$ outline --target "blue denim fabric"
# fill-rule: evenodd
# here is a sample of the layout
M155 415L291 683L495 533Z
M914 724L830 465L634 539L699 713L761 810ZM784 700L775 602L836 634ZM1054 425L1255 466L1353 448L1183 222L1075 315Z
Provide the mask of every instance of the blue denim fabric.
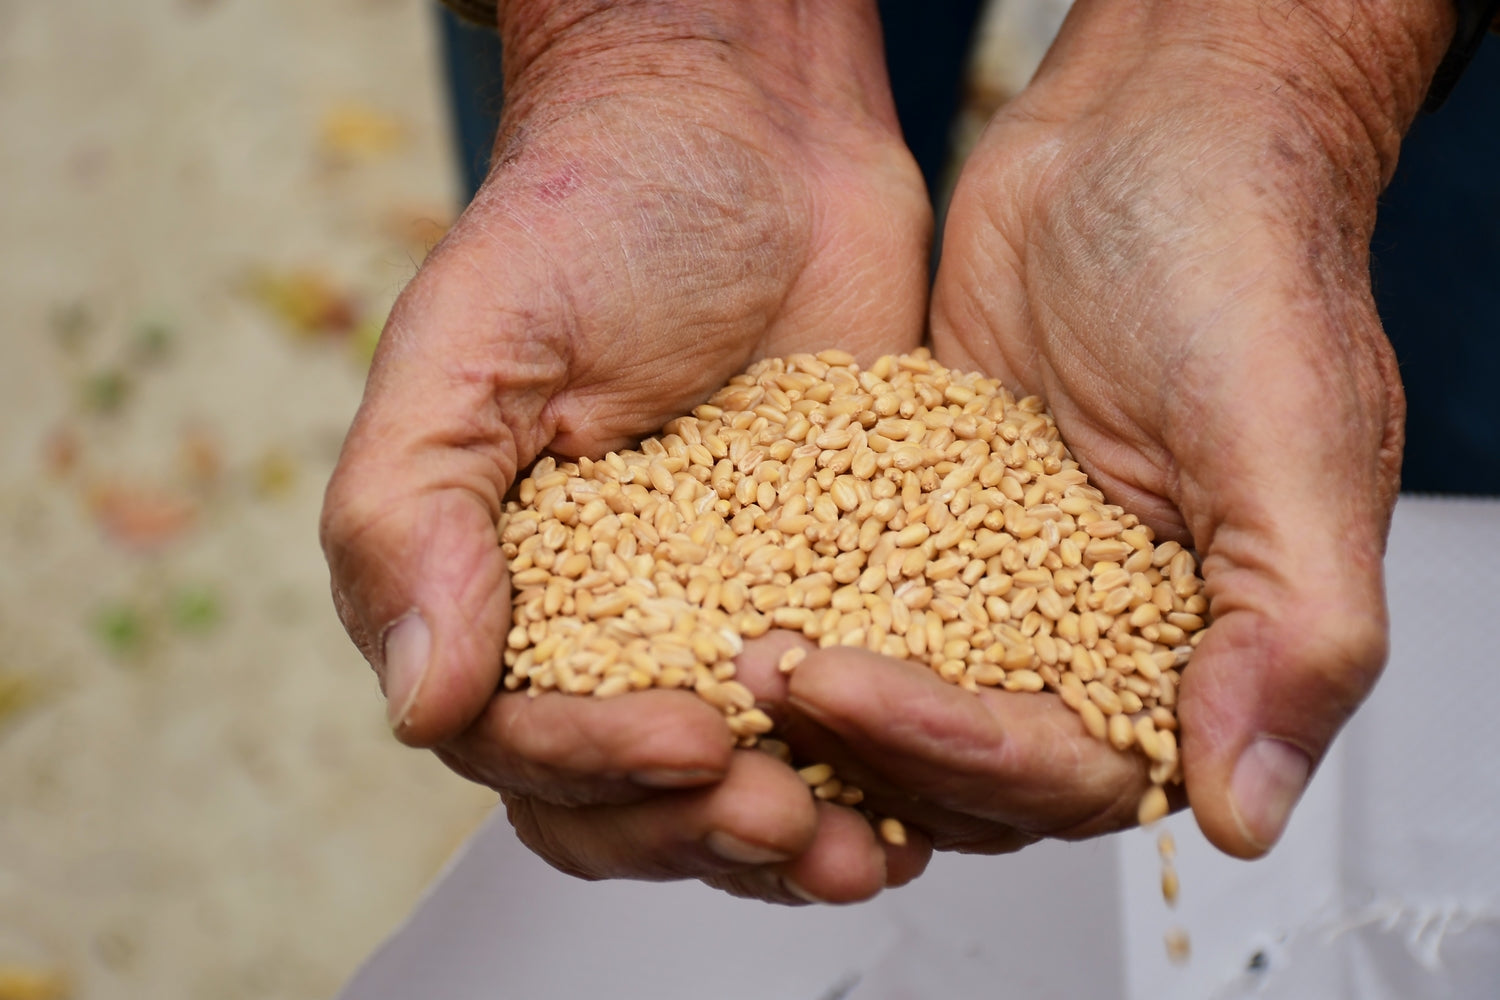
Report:
M502 102L501 46L496 31L463 22L445 7L433 6L439 21L439 36L446 73L450 115L454 136L464 203L472 199L486 175Z
M1397 352L1408 399L1407 445L1404 456L1403 489L1410 491L1500 494L1500 128L1500 38L1490 36L1441 110L1418 118L1402 148L1396 177L1382 198L1372 249L1375 296L1387 331Z

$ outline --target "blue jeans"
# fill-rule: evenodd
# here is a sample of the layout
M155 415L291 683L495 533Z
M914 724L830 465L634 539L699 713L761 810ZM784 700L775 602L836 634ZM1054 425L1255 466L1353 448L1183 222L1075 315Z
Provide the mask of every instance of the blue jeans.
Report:
M1418 119L1402 149L1400 167L1381 203L1373 245L1372 269L1377 306L1399 359L1409 407L1402 488L1409 492L1500 494L1500 128L1500 38L1491 36L1443 109ZM948 155L949 126L957 107L968 42L982 0L956 0L937 8L907 0L880 0L892 85L903 130L931 190L936 190ZM465 26L443 10L442 31L463 180L471 196L486 172L501 102L500 47L493 32Z

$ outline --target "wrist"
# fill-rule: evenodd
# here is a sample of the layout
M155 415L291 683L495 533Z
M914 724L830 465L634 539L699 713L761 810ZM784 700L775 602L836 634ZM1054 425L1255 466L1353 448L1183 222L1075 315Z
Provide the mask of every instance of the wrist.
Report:
M1040 74L1075 72L1093 64L1091 88L1104 95L1114 88L1113 73L1147 71L1170 80L1169 86L1251 105L1275 119L1298 122L1335 162L1374 197L1391 176L1402 137L1420 108L1429 83L1450 42L1454 24L1453 0L1321 0L1313 4L1244 0L1079 0L1059 41L1057 60L1050 54Z
M579 0L509 0L500 4L499 27L505 57L507 113L514 97L525 103L586 100L608 94L666 88L688 94L707 91L763 98L800 114L873 121L899 134L886 71L875 0L787 0L747 5L740 0L686 0L669 4L627 1L603 5Z

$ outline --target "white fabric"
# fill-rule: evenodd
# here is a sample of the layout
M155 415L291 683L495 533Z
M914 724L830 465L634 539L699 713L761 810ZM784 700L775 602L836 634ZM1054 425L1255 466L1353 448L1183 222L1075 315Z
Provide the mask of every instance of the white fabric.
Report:
M1495 1000L1500 994L1500 677L1495 638L1500 616L1500 502L1406 497L1398 506L1385 564L1392 623L1391 659L1378 687L1337 742L1298 810L1282 844L1266 860L1246 866L1212 852L1184 815L1168 820L1181 846L1182 895L1178 920L1193 933L1194 954L1185 970L1167 965L1160 941L1166 921L1160 904L1145 905L1157 891L1155 842L1121 837L1125 940L1132 998L1348 998L1352 1000Z

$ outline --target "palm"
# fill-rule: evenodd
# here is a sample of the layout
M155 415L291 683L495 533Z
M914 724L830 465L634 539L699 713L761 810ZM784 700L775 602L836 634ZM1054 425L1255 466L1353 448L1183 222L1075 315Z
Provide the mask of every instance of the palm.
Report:
M507 423L522 434L520 461L547 447L569 455L602 453L656 428L695 405L755 357L839 346L865 356L911 348L921 335L929 210L918 172L897 138L872 125L814 142L795 137L749 107L726 109L722 94L699 107L676 91L657 102L641 94L594 103L500 141L498 169L397 310L397 322L412 326L425 303L424 287L441 284L445 311L466 300L474 316L476 345L507 380L529 379L538 413L516 413ZM521 370L502 371L520 355Z

